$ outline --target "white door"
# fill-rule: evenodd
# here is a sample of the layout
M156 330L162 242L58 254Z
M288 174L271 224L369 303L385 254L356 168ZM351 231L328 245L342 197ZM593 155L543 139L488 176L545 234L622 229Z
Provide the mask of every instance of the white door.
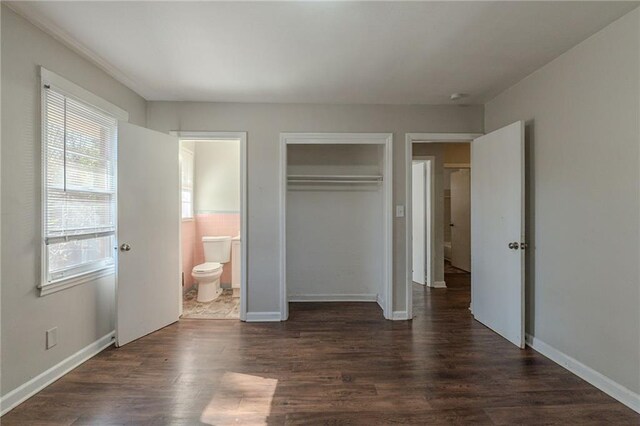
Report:
M421 161L412 163L412 245L413 255L412 259L413 275L413 282L425 285L425 184L425 162Z
M472 294L472 310L474 318L518 346L524 348L524 254L520 243L525 242L524 227L524 122L517 122L478 138L472 144L471 194Z
M118 248L116 315L116 344L121 346L170 324L178 320L179 312L180 281L179 262L179 229L180 217L178 145L177 138L126 123L120 122L118 128Z
M461 169L450 174L451 208L451 265L457 268L468 272L471 271L471 250L470 241L471 233L470 212L470 171L467 169Z

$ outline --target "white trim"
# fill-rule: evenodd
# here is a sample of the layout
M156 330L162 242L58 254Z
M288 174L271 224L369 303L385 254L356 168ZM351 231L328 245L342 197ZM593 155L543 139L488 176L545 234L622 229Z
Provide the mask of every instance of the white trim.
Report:
M44 296L58 292L87 282L94 281L100 278L115 275L115 266L111 265L102 269L80 274L49 283L43 283L37 286L40 291L40 296Z
M105 349L114 344L115 331L113 331L94 342L45 371L3 396L0 401L0 416L5 414L26 400L86 361L93 357Z
M247 132L224 132L202 131L171 131L170 134L178 137L178 140L201 140L205 141L226 140L240 140L240 185L241 189L240 204L240 211L241 223L240 227L241 265L240 304L240 321L249 321L247 309L248 291L248 265L247 261L248 255L248 216L247 201L248 197L247 139ZM182 294L179 301L181 307L182 305Z
M279 292L281 320L285 322L288 318L289 312L286 284L286 212L287 172L287 145L285 137L281 132L280 137L280 155L279 178L280 182L279 199L279 235L280 257L280 275Z
M484 135L483 133L407 133L405 137L410 137L413 143L468 143L474 139Z
M429 176L424 179L428 181L428 185L425 184L425 216L428 220L430 226L426 229L425 246L425 254L428 254L426 268L427 272L425 276L425 285L429 287L433 287L435 278L433 268L435 261L435 249L433 236L435 235L435 205L434 201L435 179L435 174L436 156L416 156L412 158L412 164L416 161L422 161L429 163ZM410 315L412 314L412 307L407 309ZM413 218L413 211L411 211L411 221ZM412 264L410 269L413 269Z
M392 318L394 320L407 320L411 319L408 312L406 310L404 311L393 311Z
M467 143L483 134L477 133L406 133L405 139L405 204L405 266L406 274L405 278L406 284L406 311L409 319L412 319L412 287L413 283L412 278L412 207L412 184L411 165L413 160L412 155L412 143L436 143L440 142L461 143Z
M287 145L294 144L373 144L384 145L384 166L382 183L384 194L384 262L383 266L384 288L384 304L383 311L386 319L392 319L393 297L393 167L392 147L393 133L292 133L282 132L280 136L280 164L279 168L280 190L279 198L280 208L279 240L280 246L280 302L281 318L284 322L288 317L288 301L286 285L286 203L287 181Z
M378 294L305 294L299 295L289 295L288 298L289 302L378 302Z
M462 169L469 169L471 168L471 164L469 163L444 163L443 167L445 168Z
M529 334L526 334L526 345L589 383L630 408L640 414L640 394L634 392L584 364Z
M275 312L247 312L245 320L247 322L281 322L281 312L277 311Z
M445 281L434 281L432 286L431 284L429 287L434 288L447 288L446 283Z
M42 86L47 85L67 96L75 98L81 101L101 110L107 114L112 116L118 120L129 121L129 113L123 109L115 105L53 72L43 67L40 67L41 82Z

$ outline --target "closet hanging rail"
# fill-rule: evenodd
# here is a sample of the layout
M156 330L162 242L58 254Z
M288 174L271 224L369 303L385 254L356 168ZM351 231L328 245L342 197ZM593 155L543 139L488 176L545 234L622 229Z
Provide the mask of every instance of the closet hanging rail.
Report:
M383 179L383 175L288 175L287 179L289 183L313 183L320 184L324 183L339 184L363 184L380 183Z

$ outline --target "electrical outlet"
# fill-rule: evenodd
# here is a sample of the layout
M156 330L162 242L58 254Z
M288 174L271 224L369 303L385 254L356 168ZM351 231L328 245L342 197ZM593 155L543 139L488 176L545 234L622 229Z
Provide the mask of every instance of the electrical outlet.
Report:
M46 331L46 349L49 349L57 345L57 330L58 332L57 326Z

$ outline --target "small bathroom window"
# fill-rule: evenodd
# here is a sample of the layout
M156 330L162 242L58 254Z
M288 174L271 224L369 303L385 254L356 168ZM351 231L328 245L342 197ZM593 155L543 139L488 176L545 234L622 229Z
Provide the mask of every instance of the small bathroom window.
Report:
M183 146L180 149L181 182L181 214L183 220L193 220L194 212L193 204L194 180L194 152Z

